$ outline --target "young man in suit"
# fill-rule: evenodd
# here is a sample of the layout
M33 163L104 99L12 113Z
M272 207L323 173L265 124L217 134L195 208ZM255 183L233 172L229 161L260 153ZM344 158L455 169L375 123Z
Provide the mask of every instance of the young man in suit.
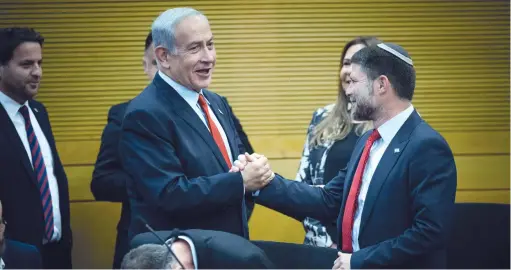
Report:
M129 250L128 233L128 229L131 217L128 197L126 187L126 183L130 177L121 167L120 159L118 153L118 144L120 136L122 120L127 106L129 102L125 102L112 106L109 111L107 124L103 131L100 148L95 166L91 183L91 190L96 200L101 201L122 202L121 216L117 226L117 234L113 264L113 268L118 269L123 257ZM154 49L151 32L146 36L143 60L144 71L150 81L152 81L158 69L154 53ZM237 131L247 152L252 153L253 151L246 135L238 119L232 114L234 123Z
M44 268L72 268L71 258L72 236L70 224L70 210L67 178L56 148L47 111L43 105L32 98L37 95L42 75L42 53L43 37L32 29L24 28L1 28L0 33L0 131L0 183L0 199L3 203L4 217L9 223L9 228L6 232L7 238L36 246L41 251Z
M337 218L340 248L339 256L334 263L334 269L365 268L446 268L446 246L453 212L457 182L456 166L450 147L441 135L421 119L411 103L415 86L415 72L411 58L403 48L394 44L382 43L362 49L352 57L352 70L350 76L350 87L345 91L352 104L351 114L355 121L373 121L375 129L368 132L359 139L346 169L342 171L323 188L311 187L302 183L286 180L278 176L260 192L256 202L298 219L308 216L327 221ZM242 169L247 160L255 160L250 156L241 156L234 170Z
M125 256L123 264L125 269L137 269L144 268L145 265L143 257L152 256L159 253L171 260L159 259L165 267L170 265L170 269L182 269L181 265L186 269L275 269L274 265L268 258L264 251L246 239L237 235L219 231L203 230L192 229L190 230L161 231L155 232L158 236L157 238L153 233L149 232L138 235L132 240L131 245L133 249ZM160 244L159 250L162 252L150 252L155 247L148 247L147 244ZM165 244L171 248L176 258L170 255L161 240L165 240Z
M157 230L197 228L224 231L248 237L247 208L253 208L253 203L248 203L251 192L267 184L273 175L264 157L241 173L228 173L234 158L244 151L232 119L232 113L224 98L206 89L209 85L216 60L213 38L207 17L192 8L175 8L162 13L152 24L152 35L159 70L153 80L128 106L123 120L119 150L122 168L131 176L127 187L133 216L141 216ZM145 225L138 219L132 218L129 233L131 237L145 231Z

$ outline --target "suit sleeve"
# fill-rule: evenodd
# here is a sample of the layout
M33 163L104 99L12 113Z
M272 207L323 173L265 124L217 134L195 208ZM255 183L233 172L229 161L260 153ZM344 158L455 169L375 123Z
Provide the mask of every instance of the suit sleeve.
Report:
M417 256L446 247L448 233L454 211L454 205L457 181L456 167L453 155L446 142L438 138L421 141L413 152L414 154L408 168L409 177L411 211L414 220L411 227L399 236L362 249L352 254L351 263L351 268L384 268L401 265Z
M257 203L270 208L301 221L306 217L311 217L323 221L328 221L335 220L339 211L344 187L345 171L342 171L323 188L309 185L305 183L301 182L284 179L278 174L269 185L262 189L257 199Z
M145 201L170 213L178 215L200 215L221 209L227 205L240 204L243 198L243 182L241 173L223 173L208 177L189 178L185 175L181 162L195 162L188 160L180 160L176 153L176 149L169 131L169 123L163 118L143 110L137 110L127 113L123 122L119 150L123 168L133 179L133 188Z
M108 118L108 122L104 129L101 140L101 145L93 173L91 184L91 190L96 200L102 201L123 202L128 201L127 188L126 184L130 177L126 172L122 169L118 152L118 147L121 131L121 124L124 112L124 110L120 110L113 107L109 110Z

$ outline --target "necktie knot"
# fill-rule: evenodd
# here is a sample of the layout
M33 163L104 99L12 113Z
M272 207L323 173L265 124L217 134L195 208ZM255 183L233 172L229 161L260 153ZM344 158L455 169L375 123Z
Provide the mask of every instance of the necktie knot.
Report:
M26 105L24 105L19 108L19 111L25 120L25 121L29 121L30 120L28 108Z
M201 94L199 94L199 98L198 102L199 104L202 108L206 107L207 109L207 103L203 95Z
M375 141L381 138L381 136L377 129L374 129L371 134L367 142L367 143L372 145Z

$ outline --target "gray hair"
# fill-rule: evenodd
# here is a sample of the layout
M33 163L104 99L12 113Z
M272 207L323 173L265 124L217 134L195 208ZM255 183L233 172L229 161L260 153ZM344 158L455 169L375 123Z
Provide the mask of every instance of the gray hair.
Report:
M170 254L168 250L165 246L157 244L144 244L132 250L125 255L121 264L121 269L171 269L171 267L175 262L174 257Z
M206 16L200 12L192 8L186 7L179 8L175 8L167 10L159 15L155 20L152 25L152 34L154 47L162 46L167 49L172 53L177 53L175 46L175 29L178 24L183 20L188 17L197 15L201 16L207 20Z

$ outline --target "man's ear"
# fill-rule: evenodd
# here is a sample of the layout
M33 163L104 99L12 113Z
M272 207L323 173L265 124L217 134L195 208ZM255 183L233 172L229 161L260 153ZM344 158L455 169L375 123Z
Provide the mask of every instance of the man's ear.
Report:
M168 69L170 68L170 64L168 61L168 59L169 53L167 49L161 46L157 46L159 47L156 47L154 53L155 53L155 57L160 64L162 68Z
M383 75L380 75L375 81L376 87L375 87L377 92L381 95L382 94L384 94L392 88L392 86L387 76Z

